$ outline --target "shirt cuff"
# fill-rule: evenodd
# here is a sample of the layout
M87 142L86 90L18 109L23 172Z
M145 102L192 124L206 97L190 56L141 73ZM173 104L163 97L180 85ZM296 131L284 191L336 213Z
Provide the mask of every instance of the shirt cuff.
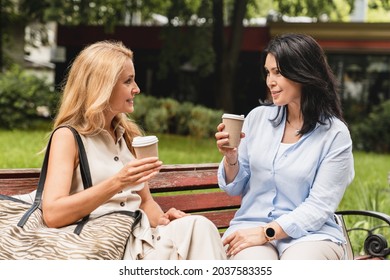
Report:
M237 174L235 178L231 183L227 184L225 179L226 175L223 162L222 160L221 162L218 169L218 181L219 187L230 195L239 195L241 194L244 187L246 181L245 178L247 177L247 173L242 167L239 161L238 163L238 167L239 169Z
M275 220L281 227L286 234L292 238L298 238L308 234L308 232L304 230L303 230L290 218L288 214L287 214L280 217Z

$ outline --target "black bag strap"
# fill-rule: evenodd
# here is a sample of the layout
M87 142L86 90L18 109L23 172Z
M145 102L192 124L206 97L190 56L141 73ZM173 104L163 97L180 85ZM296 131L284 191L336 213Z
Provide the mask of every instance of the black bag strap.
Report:
M92 186L92 181L89 166L87 157L83 143L79 134L73 127L69 126L67 126L72 132L76 140L78 145L79 155L79 163L81 175L83 183L84 189L86 189ZM89 218L89 215L87 215L79 222L78 223L74 231L74 233L78 235L81 233L82 229Z
M69 126L67 126L72 132L73 133L78 145L79 155L79 162L82 180L83 182L84 189L86 189L92 186L92 182L90 170L88 160L83 143L79 134L73 127Z
M41 170L40 176L36 193L34 201L32 205L21 218L17 225L20 227L23 227L31 215L41 204L44 186L47 174L48 161L49 157L52 138L55 131L60 128L64 126L60 126L55 129L52 133L48 142L43 163ZM80 136L78 132L73 127L69 126L65 126L71 130L74 136L78 146L79 162L81 175L83 183L84 189L86 189L92 186L92 181L88 161L84 146ZM89 218L89 214L80 221L75 230L75 234L80 234L83 226Z

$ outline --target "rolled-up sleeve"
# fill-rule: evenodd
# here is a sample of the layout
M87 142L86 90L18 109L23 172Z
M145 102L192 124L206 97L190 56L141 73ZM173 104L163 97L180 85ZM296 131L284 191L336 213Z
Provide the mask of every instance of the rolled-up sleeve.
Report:
M223 164L223 159L219 165L218 172L218 179L219 187L227 193L232 196L240 195L243 193L248 180L248 174L244 169L240 163L238 162L239 166L239 170L233 182L226 184L225 176L225 172Z

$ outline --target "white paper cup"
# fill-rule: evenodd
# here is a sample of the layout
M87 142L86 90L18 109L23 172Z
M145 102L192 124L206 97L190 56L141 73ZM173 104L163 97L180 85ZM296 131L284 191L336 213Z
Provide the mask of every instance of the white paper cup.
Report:
M155 136L138 136L133 139L132 144L135 150L136 156L139 159L149 157L158 157L158 138Z
M225 131L229 133L229 140L228 144L224 145L224 147L233 148L238 147L241 138L241 134L243 123L245 119L244 115L226 114L225 112L222 117L222 121L225 125L225 127L223 131Z

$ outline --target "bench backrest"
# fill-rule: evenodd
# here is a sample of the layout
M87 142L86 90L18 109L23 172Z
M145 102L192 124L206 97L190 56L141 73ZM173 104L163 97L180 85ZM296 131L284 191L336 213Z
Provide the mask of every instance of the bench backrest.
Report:
M161 207L165 211L172 207L179 209L188 213L204 215L215 223L222 233L227 228L237 209L240 206L241 198L236 196L229 196L220 190L217 183L217 172L218 164L213 163L209 164L194 164L172 165L164 165L159 174L150 180L149 184L152 194ZM0 169L0 194L10 195L27 193L32 191L36 188L39 179L40 169Z

